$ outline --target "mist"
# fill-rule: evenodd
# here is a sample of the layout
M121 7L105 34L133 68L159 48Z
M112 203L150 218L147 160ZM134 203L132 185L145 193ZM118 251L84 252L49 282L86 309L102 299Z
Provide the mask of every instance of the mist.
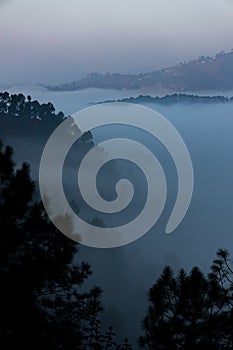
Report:
M140 239L129 245L112 249L96 249L80 245L79 250L78 260L90 261L93 271L93 276L86 282L86 287L98 284L103 288L103 302L107 312L103 315L106 326L113 323L118 334L124 337L128 336L134 345L136 341L135 334L139 335L141 331L141 321L145 313L148 290L159 276L165 265L171 265L175 271L183 267L189 271L193 266L198 265L207 273L218 248L225 247L232 253L232 234L233 224L232 215L233 205L232 200L233 196L232 181L233 174L232 153L233 144L231 131L233 126L231 105L185 105L163 106L151 104L146 106L158 111L175 126L183 138L188 148L193 163L194 173L194 191L192 201L188 211L183 221L173 233L169 235L165 234L165 227L175 200L177 192L177 177L174 165L166 151L162 146L148 135L135 129L107 128L92 130L93 141L97 144L105 138L118 137L130 137L142 143L156 155L162 164L168 183L168 194L164 212L154 227ZM100 192L113 198L115 191L115 183L123 177L129 179L135 185L135 198L130 210L115 218L122 222L137 213L144 203L146 186L144 176L133 166L119 160L105 167L100 174L98 186ZM47 139L49 132L42 137L27 130L19 135L1 129L0 136L4 143L14 146L16 161L19 166L24 160L31 164L33 178L38 182L38 173L40 158ZM80 157L74 149L66 163L63 182L69 201L75 200L78 204L81 213L88 221L100 216L105 225L109 224L108 217L97 212L88 210L82 201L77 186L76 179ZM64 113L90 105L90 99L95 102L101 98L111 96L113 91L96 91L84 102L84 92L70 94L68 99L66 93L59 95L63 105ZM47 101L56 102L57 95L53 93L44 94L38 93L38 97L43 96ZM37 97L34 90L34 98Z

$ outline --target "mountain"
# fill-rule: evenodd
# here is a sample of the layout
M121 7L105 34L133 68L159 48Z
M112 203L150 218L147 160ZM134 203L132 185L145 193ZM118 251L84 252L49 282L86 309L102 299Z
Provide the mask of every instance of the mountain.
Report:
M229 52L220 51L215 57L201 56L198 59L190 61L186 63L181 63L175 66L148 73L132 74L109 73L105 75L96 73L89 74L86 77L76 81L59 85L53 85L45 86L48 90L55 91L69 91L80 90L88 88L117 89L134 89L152 91L158 91L160 90L169 92L202 91L225 91L233 89L233 49Z
M223 96L219 95L215 96L202 96L190 94L184 94L178 93L180 94L174 93L176 94L166 95L161 97L157 96L144 95L140 95L136 97L132 97L115 100L108 100L100 103L118 102L122 102L140 104L144 104L151 103L164 105L183 104L205 104L228 103L232 103L233 101L233 96L228 98L228 97Z

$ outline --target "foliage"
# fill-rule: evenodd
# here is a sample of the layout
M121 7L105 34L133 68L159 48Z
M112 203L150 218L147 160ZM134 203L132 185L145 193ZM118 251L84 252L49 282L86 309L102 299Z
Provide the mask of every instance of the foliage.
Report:
M35 118L40 120L46 118L46 119L54 117L60 120L64 119L64 113L60 111L57 115L55 112L55 108L51 102L45 103L40 104L37 100L32 100L30 95L26 98L22 93L10 95L8 92L0 92L0 116L4 116L8 115L16 117L32 118L31 119Z
M201 349L233 349L232 312L232 283L229 277L230 273L232 277L232 270L228 264L227 253L218 252L220 259L214 261L213 273L207 277L195 266L188 275L182 268L176 277L170 267L165 268L161 276L150 290L149 295L149 306L147 314L143 322L144 335L140 337L139 343L143 349L182 349L186 350ZM228 285L224 284L228 281Z
M228 103L233 101L233 97L229 98L224 96L219 95L215 96L202 96L190 94L180 93L179 94L175 93L176 94L166 95L162 97L157 96L153 97L149 95L140 95L137 97L131 97L118 100L118 102L139 103L152 103L166 105L171 105L179 103L184 104L207 104L224 103Z
M84 349L88 350L102 348L103 343L106 350L114 350L117 345L114 340L115 335L111 329L104 333L100 319L103 308L101 301L101 288L95 287L88 291L81 290L84 282L91 273L89 264L82 262L78 266L76 256L78 251L77 244L64 236L50 222L41 203L36 203L33 198L35 186L30 176L30 167L25 162L20 169L15 170L12 147L0 145L0 279L1 283L0 294L0 345L2 349L11 349L17 347L24 349L39 349L43 347L50 349Z

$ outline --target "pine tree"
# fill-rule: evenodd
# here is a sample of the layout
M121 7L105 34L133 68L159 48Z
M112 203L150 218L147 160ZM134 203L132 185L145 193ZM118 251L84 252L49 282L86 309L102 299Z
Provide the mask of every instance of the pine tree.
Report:
M151 350L156 349L165 349L200 350L205 349L212 350L233 349L231 322L232 320L232 311L229 307L230 296L216 278L204 276L198 267L193 268L189 275L182 269L176 277L170 267L166 267L161 276L150 290L149 295L149 305L147 315L143 322L144 335L138 340L142 348Z
M41 204L34 201L33 196L35 186L30 176L30 168L28 164L24 163L21 168L16 170L13 160L13 148L0 146L0 279L1 283L0 294L0 345L2 349L10 349L18 347L25 349L41 349L42 347L52 349L83 349L83 323L88 318L95 317L101 307L101 292L100 288L95 288L86 293L80 292L80 287L91 273L90 266L86 263L74 264L74 257L77 253L77 244L62 235L50 222Z

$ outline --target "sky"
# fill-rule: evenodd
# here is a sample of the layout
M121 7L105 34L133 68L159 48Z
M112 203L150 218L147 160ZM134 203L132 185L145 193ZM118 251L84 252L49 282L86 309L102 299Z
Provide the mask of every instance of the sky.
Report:
M97 0L0 0L0 84L29 83L35 83L56 84L75 80L92 72L104 73L109 72L134 73L151 71L195 58L201 55L213 55L222 50L230 50L233 46L232 38L233 28L233 0Z

